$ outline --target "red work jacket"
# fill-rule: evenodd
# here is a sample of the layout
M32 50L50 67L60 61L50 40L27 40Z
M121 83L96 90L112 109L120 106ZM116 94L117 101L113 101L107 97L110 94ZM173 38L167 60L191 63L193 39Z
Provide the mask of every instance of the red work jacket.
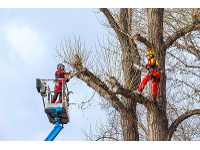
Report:
M62 84L63 81L64 84L69 81L68 76L69 78L70 72L65 73L67 72L61 70L57 70L55 73L55 79L57 79L59 80L56 80L57 82ZM58 78L61 78L60 80ZM64 80L62 81L61 79L62 79Z

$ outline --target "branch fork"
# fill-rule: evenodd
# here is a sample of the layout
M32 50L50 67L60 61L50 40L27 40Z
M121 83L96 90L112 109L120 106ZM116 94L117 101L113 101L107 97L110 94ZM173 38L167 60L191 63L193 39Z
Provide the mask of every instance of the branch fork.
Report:
M119 94L127 98L129 98L141 104L144 104L145 105L151 101L147 98L143 96L142 95L130 90L125 88L121 85L120 84L115 77L110 77L110 80L107 82L109 83L111 88L109 89L115 94Z
M132 39L137 40L143 43L150 49L153 47L153 44L149 42L146 38L142 37L140 34L136 34L136 35L132 37L134 38Z

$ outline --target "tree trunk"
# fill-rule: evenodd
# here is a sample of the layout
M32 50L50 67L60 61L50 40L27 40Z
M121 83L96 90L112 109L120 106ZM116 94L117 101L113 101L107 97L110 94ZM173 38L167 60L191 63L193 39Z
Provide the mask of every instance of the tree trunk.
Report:
M123 55L122 61L122 65L124 76L124 87L130 90L136 90L139 86L141 78L141 73L133 68L133 63L139 63L139 54L136 48L136 46L133 40L128 37L127 35L123 34L122 37L121 41L122 53L122 57ZM134 101L128 98L126 98L122 96L122 102L124 105L132 115L124 114L121 113L121 120L123 132L123 137L125 141L138 141L139 139L139 135L138 131L136 109L137 103ZM120 9L120 25L124 33L129 33L132 31L131 24L132 20L131 13L130 9Z
M125 114L121 114L122 127L123 131L123 136L125 141L134 141L139 140L139 136L137 122L136 108L137 104L136 102L128 98L122 97L122 102L124 105L132 115L131 116L127 113ZM122 49L123 53L123 60L122 60L125 83L124 82L124 87L132 91L137 89L139 85L140 81L140 73L137 73L133 68L132 63L134 59L132 59L131 54L134 53L133 50L129 49L128 51L128 53L126 49ZM137 79L136 81L134 80L133 82L133 79Z
M156 105L152 104L150 104L147 108L147 112L148 132L148 140L154 141L167 140L168 128L168 121L166 115L166 86L165 65L165 60L166 50L164 49L163 34L163 15L164 9L156 8L158 9L153 8L155 9L148 9L148 36L150 43L152 43L153 48L155 55L155 57L158 61L159 65L163 72L161 78L160 83L159 81L158 88L157 103ZM149 46L149 50L151 49Z

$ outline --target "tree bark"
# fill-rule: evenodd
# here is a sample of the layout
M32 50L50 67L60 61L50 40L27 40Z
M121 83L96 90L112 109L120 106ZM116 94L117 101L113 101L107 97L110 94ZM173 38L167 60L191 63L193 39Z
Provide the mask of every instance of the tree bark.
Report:
M135 60L138 65L139 61L139 54L136 48L136 44L134 43L133 39L127 36L128 33L129 35L132 31L131 22L132 22L132 18L131 9L120 9L120 11L119 20L115 21L115 20L107 8L100 8L100 11L102 11L107 19L109 23L114 30L116 34L121 45L122 55L123 56L122 61L122 66L124 75L124 79L125 81L124 86L128 89L133 90L137 88L140 82L140 75L141 75L140 71L136 70L134 70L133 63ZM136 108L137 104L136 102L128 98L122 97L121 101L122 101L123 105L128 109L129 113L122 113L120 109L120 111L122 128L123 130L123 136L125 141L137 141L139 140L139 136L137 122ZM133 81L133 78L134 80L136 75L138 77L137 81Z
M167 140L168 128L168 121L166 115L166 86L165 65L165 60L166 50L164 49L163 34L163 15L164 9L160 8L155 8L151 9L148 9L148 34L149 42L152 43L152 44L156 59L158 60L159 65L162 70L163 71L162 76L158 85L158 93L156 101L157 103L156 105L152 104L150 104L147 108L147 112L148 132L148 140L153 141L160 141Z
M121 44L122 50L122 57L123 55L122 62L122 67L124 75L124 87L127 89L132 90L130 91L137 89L140 83L140 77L141 73L137 70L134 69L133 63L135 62L139 63L139 54L136 48L136 45L133 40L129 38L126 34L122 34L121 40L122 40ZM123 137L125 141L138 141L139 139L138 127L137 123L138 119L137 118L136 109L137 103L129 98L123 97L122 98L122 102L124 105L132 115L130 116L131 115L125 113L121 113L121 121L123 132ZM122 9L124 8L120 9L120 17L119 15L120 21L120 26L123 32L128 34L132 32L131 21L132 23L131 13L130 9Z

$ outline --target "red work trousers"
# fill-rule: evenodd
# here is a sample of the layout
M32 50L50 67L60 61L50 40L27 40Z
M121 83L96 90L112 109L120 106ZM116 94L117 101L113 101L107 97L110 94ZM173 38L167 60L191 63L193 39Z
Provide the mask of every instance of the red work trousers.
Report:
M152 80L153 88L153 94L156 100L157 96L157 89L158 83L157 79L158 81L161 76L161 73L160 72L155 76L154 76ZM138 89L138 91L142 92L142 91L147 83L150 79L150 78L149 74L147 74L141 83Z
M55 87L55 93L51 102L51 103L55 103L57 99L57 98L59 94L59 101L57 102L62 103L62 84L60 83L56 86Z

